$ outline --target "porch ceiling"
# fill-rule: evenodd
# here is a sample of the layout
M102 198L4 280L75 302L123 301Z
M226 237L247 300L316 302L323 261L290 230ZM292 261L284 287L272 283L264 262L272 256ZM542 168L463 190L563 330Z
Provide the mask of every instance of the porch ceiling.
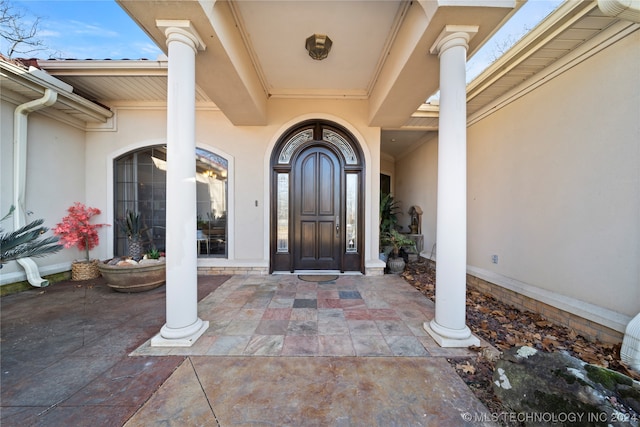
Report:
M196 101L202 105L216 104L234 124L260 125L265 122L270 98L331 98L368 100L370 107L370 124L382 128L381 151L393 158L401 157L436 134L438 123L438 106L423 103L438 87L439 76L437 56L426 54L445 23L481 24L486 30L472 39L470 55L474 53L511 13L513 9L468 7L438 7L435 1L409 3L399 0L379 2L355 1L240 1L236 2L117 0L127 12L163 49L165 37L155 26L155 19L191 19L208 47L197 55L197 86ZM622 25L637 25L604 16L593 1L566 3L484 72L468 85L468 115L477 115L502 96L599 35ZM74 92L106 105L130 101L166 102L167 61L55 61L38 61L43 69L74 87ZM317 61L310 58L304 48L304 39L315 32L328 34L335 43L327 60ZM487 9L494 13L489 19L485 17Z

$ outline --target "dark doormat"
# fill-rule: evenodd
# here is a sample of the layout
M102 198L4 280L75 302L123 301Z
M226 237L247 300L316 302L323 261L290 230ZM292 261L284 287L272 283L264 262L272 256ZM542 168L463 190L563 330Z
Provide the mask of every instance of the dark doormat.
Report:
M309 282L328 282L336 280L338 277L338 275L300 275L297 277L301 280Z

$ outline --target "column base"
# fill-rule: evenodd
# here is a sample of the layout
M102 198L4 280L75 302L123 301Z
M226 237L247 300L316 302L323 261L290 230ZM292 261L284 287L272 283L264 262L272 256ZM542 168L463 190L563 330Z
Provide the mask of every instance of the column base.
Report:
M150 344L151 347L191 347L198 339L209 327L209 322L198 319L196 323L200 323L195 331L184 337L168 338L164 337L162 333L166 326L164 326L158 334L151 339Z
M435 322L435 319L430 322L424 322L423 325L424 330L442 347L447 348L462 348L472 346L480 346L480 339L473 335L467 326L464 331L452 331L452 336L446 336L441 332L446 332L447 329L436 324L433 328L431 324Z

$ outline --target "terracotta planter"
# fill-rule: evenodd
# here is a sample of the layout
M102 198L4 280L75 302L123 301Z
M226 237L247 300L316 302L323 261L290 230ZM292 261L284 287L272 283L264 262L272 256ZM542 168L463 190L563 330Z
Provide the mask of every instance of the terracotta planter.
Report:
M399 274L403 272L405 268L405 262L403 258L401 257L390 257L387 262L387 266L390 274Z
M102 275L106 280L108 286L114 290L120 292L130 293L147 291L161 286L165 283L166 277L166 264L164 259L156 261L154 260L147 260L135 265L109 265L101 262L98 267Z

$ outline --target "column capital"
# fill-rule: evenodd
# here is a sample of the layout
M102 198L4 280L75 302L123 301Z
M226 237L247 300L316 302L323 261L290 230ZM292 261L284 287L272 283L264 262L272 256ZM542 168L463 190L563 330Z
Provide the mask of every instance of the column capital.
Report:
M468 43L475 35L478 31L479 27L470 25L446 25L430 49L430 54L439 54L450 47L463 45L467 50L468 46Z
M175 40L190 44L197 51L204 51L207 47L190 20L156 20L156 26L161 30L162 30L167 38L167 46L171 40Z

